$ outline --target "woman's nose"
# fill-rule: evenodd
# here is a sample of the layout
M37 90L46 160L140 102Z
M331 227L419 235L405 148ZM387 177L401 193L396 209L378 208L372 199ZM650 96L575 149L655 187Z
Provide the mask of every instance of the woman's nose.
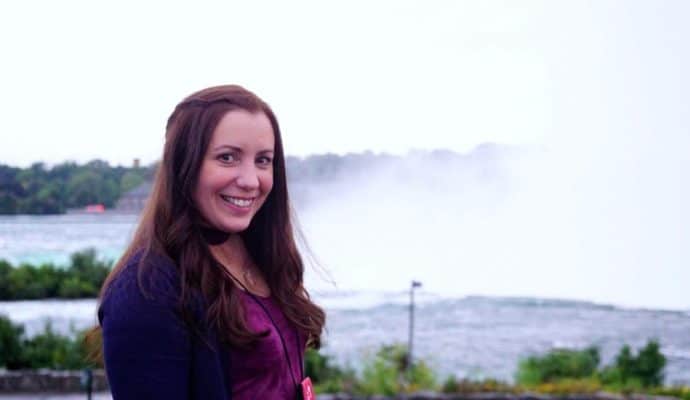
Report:
M236 179L236 184L240 187L246 190L256 190L259 186L259 179L257 171L254 165L244 165L239 168L238 175Z

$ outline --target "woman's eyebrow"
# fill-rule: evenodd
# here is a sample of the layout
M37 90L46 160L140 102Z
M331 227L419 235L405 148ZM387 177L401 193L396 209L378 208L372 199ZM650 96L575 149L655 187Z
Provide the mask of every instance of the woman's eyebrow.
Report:
M242 152L242 149L238 147L230 145L224 144L226 145L222 145L216 146L213 150L213 151L217 151L223 149L228 149L240 152Z

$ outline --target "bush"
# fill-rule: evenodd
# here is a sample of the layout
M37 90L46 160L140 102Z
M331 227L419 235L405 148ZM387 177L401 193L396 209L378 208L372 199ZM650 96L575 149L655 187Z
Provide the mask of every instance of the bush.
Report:
M542 383L533 388L539 393L554 395L583 394L592 394L600 391L602 388L601 382L597 379L593 377L587 378L565 378L552 382Z
M29 339L23 338L24 332L23 326L13 324L7 317L0 315L0 366L11 370L18 369L30 369L47 368L61 370L71 370L82 369L86 367L103 367L102 363L89 361L89 356L97 346L102 346L102 341L100 337L96 338L94 342L90 343L85 340L85 332L75 333L75 339L54 332L50 323L46 324L43 332Z
M11 264L4 260L0 259L0 300L8 300L12 299L12 294L13 292L10 280L10 275L13 269Z
M595 376L600 359L599 350L595 347L590 347L583 350L559 349L553 350L542 357L533 356L521 361L518 366L516 381L520 384L528 386L533 386L542 383L554 382L560 379L569 378L585 378Z
M42 284L42 280L40 277L38 269L28 264L23 264L11 270L8 277L8 280L12 296L17 299L34 299L45 298L47 295L47 289Z
M71 298L69 299L89 297L97 295L97 290L91 283L82 281L77 277L71 277L64 281L60 284L60 288L58 292L59 298Z
M22 347L21 338L24 332L23 326L15 325L4 315L0 315L0 367L5 367L9 369L14 369L21 366L22 352Z
M23 350L24 365L29 368L35 369L40 368L64 369L69 354L72 348L69 338L58 334L53 331L49 322L44 328L44 332L24 342L24 352Z
M98 260L94 249L87 249L71 255L71 265L64 269L51 264L44 264L37 267L29 264L23 264L15 268L6 261L0 259L0 300L17 300L47 298L77 298L96 297L100 288L110 271L112 263Z
M649 391L649 393L654 395L675 397L681 399L686 400L690 400L690 387L686 386L674 386L676 387L662 388L657 388Z
M623 346L619 352L613 364L598 370L599 356L598 350L594 347L583 350L554 350L542 357L530 357L525 360L520 361L516 378L518 383L535 389L540 392L548 393L571 392L577 390L586 393L596 390L603 385L608 389L626 394L661 386L663 382L666 360L657 341L651 340L635 356L628 345Z
M312 349L308 349L305 354L305 374L310 377L314 385L316 393L330 393L347 392L352 391L355 379L354 372L348 369L346 370L332 364L330 356L322 355L316 350Z
M366 395L381 394L390 396L405 392L407 393L425 389L431 390L435 389L436 379L433 372L424 361L419 361L412 364L406 372L408 355L405 347L400 345L382 346L374 358L365 363L361 378L355 386L355 391L359 394Z
M663 383L664 376L663 372L666 362L666 358L660 351L659 343L655 340L651 340L639 351L637 355L633 355L629 346L625 345L620 351L616 358L614 365L603 369L600 375L602 381L610 386L628 391L643 388L647 388L659 386Z
M498 392L503 393L519 393L519 388L494 379L487 379L480 381L475 381L464 379L459 380L453 376L449 376L442 385L441 390L444 393L480 393L489 392L494 393Z
M110 271L111 263L98 260L95 249L91 248L71 254L71 265L69 271L80 280L96 288L100 287Z

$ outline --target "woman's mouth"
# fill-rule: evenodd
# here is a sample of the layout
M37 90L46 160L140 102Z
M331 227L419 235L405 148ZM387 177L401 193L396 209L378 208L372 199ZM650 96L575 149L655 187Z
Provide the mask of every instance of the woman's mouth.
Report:
M251 206L252 205L255 198L244 198L222 195L219 196L226 202L234 206L242 208L247 208Z

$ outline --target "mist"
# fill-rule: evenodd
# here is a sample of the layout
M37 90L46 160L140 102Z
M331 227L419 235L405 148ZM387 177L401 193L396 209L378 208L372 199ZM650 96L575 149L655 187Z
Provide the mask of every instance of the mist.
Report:
M475 295L573 299L628 307L690 309L690 298L684 284L690 280L689 260L690 214L686 205L690 204L688 143L685 136L668 134L648 141L645 135L632 132L623 143L614 134L576 144L562 138L540 147L480 146L459 161L424 153L414 153L365 173L344 174L331 183L315 186L310 193L308 205L299 212L302 228L313 252L334 282L312 270L306 275L309 284L321 290L365 290L399 292L409 288L411 279L422 281L424 292L452 297Z

